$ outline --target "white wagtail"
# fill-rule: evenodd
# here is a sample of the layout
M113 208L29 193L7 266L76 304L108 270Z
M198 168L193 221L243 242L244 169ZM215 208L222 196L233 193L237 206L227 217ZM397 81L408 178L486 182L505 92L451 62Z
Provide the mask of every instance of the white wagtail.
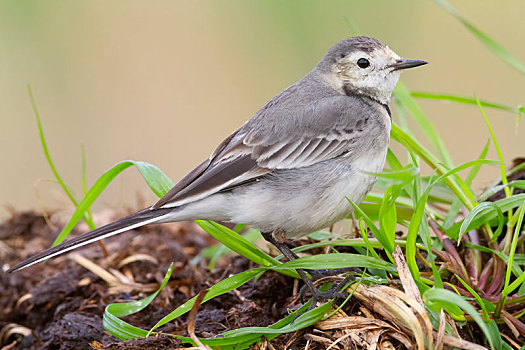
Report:
M288 259L295 259L295 255L283 241L297 238L329 226L353 212L347 199L360 204L377 179L371 173L380 172L384 165L388 147L391 127L391 117L388 104L402 69L424 65L426 61L403 59L377 39L361 36L342 40L331 48L310 73L268 101L251 119L225 139L208 158L187 175L153 206L79 236L35 255L11 268L12 272L110 236L148 224L200 219L247 224L261 231L265 239L277 246ZM302 269L298 271L312 293L319 293Z

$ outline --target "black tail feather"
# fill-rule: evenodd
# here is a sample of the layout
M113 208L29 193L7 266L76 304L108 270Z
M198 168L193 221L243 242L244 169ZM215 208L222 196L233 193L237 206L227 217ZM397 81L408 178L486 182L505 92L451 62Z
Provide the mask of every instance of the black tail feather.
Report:
M134 228L161 221L162 217L174 209L155 209L147 208L123 218L69 240L58 245L50 248L31 257L19 263L6 271L10 273L24 268L52 257L54 257L83 246Z

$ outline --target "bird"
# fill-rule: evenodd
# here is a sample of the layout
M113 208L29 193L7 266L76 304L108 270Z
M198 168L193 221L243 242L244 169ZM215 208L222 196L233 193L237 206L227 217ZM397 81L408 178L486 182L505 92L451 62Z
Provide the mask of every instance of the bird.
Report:
M329 226L351 214L353 209L348 200L358 205L371 189L384 166L390 139L391 113L388 105L402 70L423 65L426 61L402 58L379 40L368 36L358 36L344 39L332 46L310 72L267 102L252 118L222 141L209 157L179 181L171 190L152 206L64 242L41 252L10 268L7 272L13 272L108 237L148 224L201 219L246 224L261 231L263 237L279 249L290 260L297 258L286 243L288 239L295 239ZM322 296L306 273L298 268L298 273L315 296Z

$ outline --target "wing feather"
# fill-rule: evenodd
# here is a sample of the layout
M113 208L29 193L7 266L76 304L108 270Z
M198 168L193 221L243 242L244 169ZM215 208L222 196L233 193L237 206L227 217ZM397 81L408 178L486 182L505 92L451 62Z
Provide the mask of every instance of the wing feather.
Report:
M316 138L307 143L307 148L303 149L302 153L298 155L295 159L296 162L304 162L307 158L311 156L311 154L317 150L321 142L324 140L320 138Z
M238 186L242 186L277 170L304 167L351 152L356 140L360 137L362 128L355 127L366 122L365 114L354 104L348 102L348 97L339 96L320 100L310 105L303 106L294 116L287 112L281 115L283 122L282 128L273 127L269 128L267 124L261 124L262 117L258 114L223 142L209 158L179 182L168 194L155 204L154 208L166 208L179 206L208 196L215 193L229 190ZM282 113L278 108L273 113ZM263 113L270 113L267 108ZM278 119L274 114L272 120ZM291 121L285 118L296 118ZM296 126L301 124L302 128Z

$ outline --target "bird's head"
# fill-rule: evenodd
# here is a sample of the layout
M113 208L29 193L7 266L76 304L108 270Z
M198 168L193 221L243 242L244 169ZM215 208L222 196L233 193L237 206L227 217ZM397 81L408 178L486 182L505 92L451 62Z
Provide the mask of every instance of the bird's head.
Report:
M385 105L389 102L392 92L400 76L401 70L426 64L427 62L419 60L403 59L379 40L365 36L346 38L334 45L317 65L317 69L329 84L342 94L353 95L364 95L374 99Z

